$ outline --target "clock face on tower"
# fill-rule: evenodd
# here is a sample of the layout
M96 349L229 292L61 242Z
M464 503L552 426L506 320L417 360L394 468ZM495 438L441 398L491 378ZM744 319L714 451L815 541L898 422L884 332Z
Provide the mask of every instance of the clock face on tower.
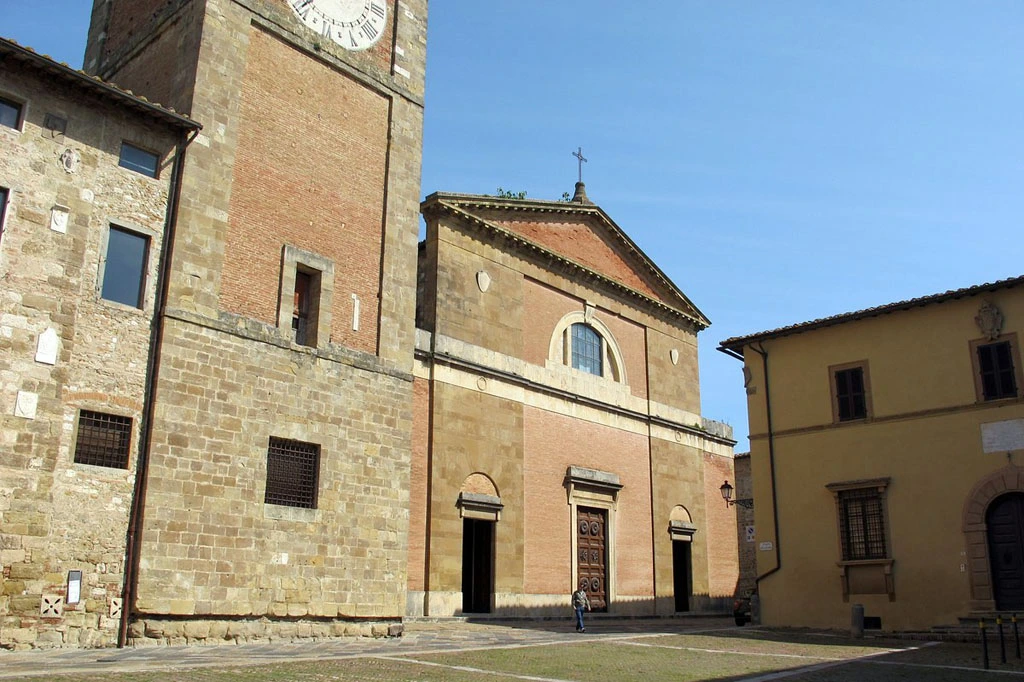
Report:
M355 51L367 49L375 44L383 34L386 26L387 10L386 0L288 0L290 5L302 21L311 29L323 36L331 39L346 49Z

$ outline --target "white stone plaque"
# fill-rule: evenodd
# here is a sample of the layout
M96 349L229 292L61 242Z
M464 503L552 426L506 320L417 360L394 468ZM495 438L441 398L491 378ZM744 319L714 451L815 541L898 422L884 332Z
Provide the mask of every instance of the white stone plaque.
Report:
M17 395L14 414L16 416L28 419L35 419L38 402L38 395L34 393L19 391Z
M51 216L50 229L61 234L66 234L67 230L70 209L62 206L54 206L51 210Z
M767 541L759 544L758 550L763 551L771 551L773 548L773 542Z
M55 329L49 328L39 335L37 346L37 352L35 358L36 361L44 364L55 365L59 346L59 340L58 335Z
M1024 449L1024 419L1018 419L981 424L981 430L983 453L1005 453L1015 450Z

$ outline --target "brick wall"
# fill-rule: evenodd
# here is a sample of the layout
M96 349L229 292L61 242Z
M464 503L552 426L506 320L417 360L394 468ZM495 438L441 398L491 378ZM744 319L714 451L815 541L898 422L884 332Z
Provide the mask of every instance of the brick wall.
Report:
M513 214L499 215L489 216L499 225L589 268L601 273L653 298L658 299L660 295L618 254L621 247L602 234L603 230L595 221L568 222L561 218L539 219L523 219Z
M281 276L281 248L287 243L328 258L335 265L331 338L334 342L371 353L376 352L385 171L388 145L389 109L388 100L259 30L251 35L238 124L239 136L235 159L220 301L221 309L275 325ZM360 297L359 331L353 330L353 293Z
M616 516L617 592L634 596L653 596L651 561L651 528L650 467L646 437L532 408L524 410L524 504L527 533L525 541L526 591L544 594L571 592L572 563L571 541L573 533L564 486L566 471L569 466L580 466L617 474L624 488L619 492Z

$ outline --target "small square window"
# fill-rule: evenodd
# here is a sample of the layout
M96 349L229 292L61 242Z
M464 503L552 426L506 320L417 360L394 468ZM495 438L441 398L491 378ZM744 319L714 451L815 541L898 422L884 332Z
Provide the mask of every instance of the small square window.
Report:
M830 373L833 409L833 421L842 422L858 420L867 418L869 411L869 394L866 367L866 361L830 367Z
M20 129L23 105L7 98L0 97L0 126L16 129Z
M119 163L120 166L147 176L153 178L157 178L159 159L159 155L142 149L123 141L121 148Z
M294 440L271 437L268 450L265 503L311 509L316 508L317 502L320 449L320 445Z
M91 411L81 410L79 414L78 429L74 457L76 463L123 469L128 468L132 425L132 418Z
M138 308L143 308L146 267L148 259L149 237L113 226L109 230L105 262L103 266L101 294L102 298Z

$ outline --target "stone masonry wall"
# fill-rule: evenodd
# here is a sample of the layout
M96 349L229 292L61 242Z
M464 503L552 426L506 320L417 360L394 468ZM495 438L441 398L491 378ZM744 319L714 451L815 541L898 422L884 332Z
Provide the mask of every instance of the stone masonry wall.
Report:
M0 555L0 647L11 648L109 645L115 642L121 606L125 537L135 475L155 293L176 132L25 70L13 67L0 72L0 92L24 102L26 116L22 131L0 127L0 185L12 190L0 244L0 276L5 280L0 302ZM111 222L150 238L142 309L100 299L99 282L104 269L106 241ZM74 453L79 408L132 418L129 467L122 469L75 464ZM117 165L123 139L163 153L160 177L154 180ZM67 604L68 571L82 571L81 601ZM47 113L66 119L66 133L57 136L43 126ZM52 354L42 339L52 336Z
M158 389L159 396L146 505L138 601L142 621L152 623L166 616L344 619L396 620L404 614L409 495L409 457L412 426L411 378L379 371L359 356L329 356L274 343L272 327L259 342L230 333L230 327L215 329L181 320L169 320ZM320 445L318 497L314 510L265 503L268 444L272 436Z

